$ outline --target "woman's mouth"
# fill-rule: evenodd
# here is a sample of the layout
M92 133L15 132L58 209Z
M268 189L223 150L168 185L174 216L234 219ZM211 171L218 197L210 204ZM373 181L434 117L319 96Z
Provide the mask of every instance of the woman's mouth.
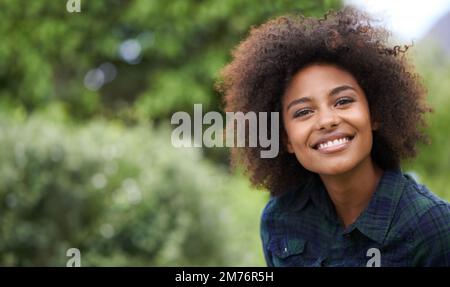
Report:
M332 153L346 149L351 143L355 136L347 136L321 143L314 146L313 148L318 151L322 153Z

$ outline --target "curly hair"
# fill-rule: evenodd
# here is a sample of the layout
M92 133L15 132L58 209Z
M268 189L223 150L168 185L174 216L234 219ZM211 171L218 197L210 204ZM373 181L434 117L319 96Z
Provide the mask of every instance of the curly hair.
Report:
M281 99L288 84L295 73L308 65L319 62L333 64L351 73L364 91L368 101L371 118L379 124L379 128L373 132L373 145L370 156L381 169L399 168L401 160L412 158L416 155L416 143L421 142L428 143L429 141L423 130L426 126L424 114L432 111L425 100L426 92L421 78L415 71L407 56L408 45L391 47L388 42L390 32L380 26L373 25L374 18L350 5L339 11L329 11L322 19L310 18L299 15L281 16L251 29L249 36L233 50L232 60L221 72L221 77L216 88L224 95L225 111L238 112L281 112ZM286 144L282 136L278 156L274 158L259 158L261 147L232 148L232 167L242 163L254 186L266 188L274 195L278 195L293 187L304 184L313 173L307 170L301 165L293 154L287 152ZM278 129L285 134L282 120Z

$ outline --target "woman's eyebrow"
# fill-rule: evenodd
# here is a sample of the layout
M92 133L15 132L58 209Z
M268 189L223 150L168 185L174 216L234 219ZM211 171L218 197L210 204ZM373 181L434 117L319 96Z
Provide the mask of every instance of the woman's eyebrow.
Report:
M328 94L330 96L334 96L339 93L348 89L356 91L357 90L353 87L349 85L342 85L332 89ZM307 97L303 97L294 100L289 103L286 109L287 110L289 110L289 108L295 105L311 101L311 98Z
M356 91L357 90L353 87L349 85L342 85L337 87L336 87L332 89L329 93L330 96L333 96L343 91L350 89L354 91Z

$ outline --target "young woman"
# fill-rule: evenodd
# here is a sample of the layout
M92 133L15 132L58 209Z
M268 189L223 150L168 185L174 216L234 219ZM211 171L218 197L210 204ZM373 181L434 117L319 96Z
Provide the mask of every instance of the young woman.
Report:
M387 42L389 32L380 27L372 26L369 15L347 6L341 11L328 13L323 19L288 16L280 17L251 30L250 35L234 50L232 62L223 70L220 88L225 95L226 111L280 112L281 150L276 158L260 158L261 147L234 150L233 160L244 164L253 184L270 190L271 198L263 212L261 223L261 237L267 266L450 266L450 205L401 171L401 160L414 157L416 144L421 141L426 142L424 115L431 110L425 103L425 89L406 56L408 46L391 48Z

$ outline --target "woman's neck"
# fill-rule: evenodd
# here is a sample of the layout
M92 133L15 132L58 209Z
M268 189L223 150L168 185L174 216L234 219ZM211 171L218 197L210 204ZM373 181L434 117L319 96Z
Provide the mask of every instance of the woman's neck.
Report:
M337 214L345 228L352 224L359 216L368 205L383 173L383 170L376 166L369 155L369 157L351 170L345 173L337 175L320 175L320 176L331 199L336 209Z

